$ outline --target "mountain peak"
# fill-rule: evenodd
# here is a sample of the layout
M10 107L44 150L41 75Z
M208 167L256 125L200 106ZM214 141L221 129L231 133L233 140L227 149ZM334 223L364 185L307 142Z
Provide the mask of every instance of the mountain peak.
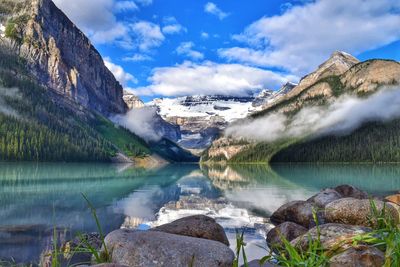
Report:
M332 65L341 66L347 69L360 62L359 60L350 54L342 51L336 51L331 54L330 58L321 65L320 64L319 68L328 67Z

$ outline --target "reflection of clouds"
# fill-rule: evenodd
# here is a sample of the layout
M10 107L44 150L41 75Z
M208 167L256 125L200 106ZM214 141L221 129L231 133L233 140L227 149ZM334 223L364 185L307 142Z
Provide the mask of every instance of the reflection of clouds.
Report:
M116 203L114 208L116 213L122 213L128 217L135 218L140 218L150 220L154 219L154 214L156 207L154 201L154 197L162 193L162 189L157 186L153 186L155 187L148 188L141 190L137 190L132 193L127 197L120 200Z
M255 208L260 209L268 213L271 213L278 209L281 206L291 201L296 200L304 200L308 198L318 192L299 188L283 188L279 185L273 186L264 188L259 188L233 189L224 193L227 199L236 203L238 202L250 208Z

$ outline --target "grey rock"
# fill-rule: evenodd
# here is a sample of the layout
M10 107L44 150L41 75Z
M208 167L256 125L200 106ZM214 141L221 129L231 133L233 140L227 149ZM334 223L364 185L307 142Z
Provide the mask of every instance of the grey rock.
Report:
M282 247L283 243L282 241L282 237L286 239L287 241L291 241L307 232L308 229L302 226L292 222L285 222L272 229L268 232L266 240L269 247L273 249L278 247Z
M271 215L270 219L273 224L278 225L284 222L288 221L296 223L304 227L310 228L316 225L313 216L313 209L318 210L315 204L311 202L303 201L292 201L282 206L276 211ZM323 219L322 214L319 218L319 223L323 223Z
M370 226L375 223L371 217L372 213L370 200L366 199L344 198L335 201L329 204L325 208L325 218L326 222L331 223L340 223L353 225L366 226ZM383 210L384 206L385 205L387 213L394 219L398 222L399 220L399 214L397 210L392 205L388 204L384 205L384 202L377 200L373 200L379 212Z
M194 215L196 216L191 216L180 219L173 222L156 227L150 230L180 235L193 237L200 238L217 241L229 246L229 242L224 230L214 219L203 215Z
M134 231L123 229L119 229L107 235L105 241L106 245L110 252L112 262L133 267L156 267L160 266L169 267L186 267L191 265L195 267L231 267L234 259L234 253L227 246L216 241L177 235L155 231Z
M337 255L333 256L330 261L329 267L379 267L383 266L385 261L385 257L384 253L375 247L369 246L359 245L361 246L352 247Z
M368 193L357 188L351 185L340 185L333 189L336 191L343 197L341 198L346 198L350 197L358 199L368 199L369 197Z
M367 233L371 231L371 228L365 227L340 224L329 223L319 226L321 244L323 248L328 249L332 248L339 244L343 249L346 244L342 241L347 241L353 237L357 235ZM318 230L316 226L303 235L291 241L291 244L306 251L310 240L317 240L318 236Z
M307 200L308 201L315 203L317 206L323 208L328 204L332 202L341 198L342 198L342 195L335 190L333 189L325 189Z
M77 28L59 8L50 0L32 0L26 1L26 6L21 12L29 17L28 21L23 25L19 25L22 42L19 49L20 55L27 60L27 65L40 83L71 101L83 106L97 111L105 115L113 113L123 113L128 108L123 100L123 88L111 72L105 65L100 53L96 50L84 33Z

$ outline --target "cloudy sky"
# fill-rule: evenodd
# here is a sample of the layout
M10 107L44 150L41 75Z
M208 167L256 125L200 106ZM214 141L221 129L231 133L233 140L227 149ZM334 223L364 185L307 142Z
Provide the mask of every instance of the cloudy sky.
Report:
M400 60L400 1L394 0L250 0L158 0L53 0L89 37L105 59L106 64L125 88L133 91L147 101L155 97L164 96L168 97L198 94L220 94L243 95L267 88L276 89L288 81L297 82L299 78L313 70L336 50L343 50L356 56L361 60L372 58L386 58Z

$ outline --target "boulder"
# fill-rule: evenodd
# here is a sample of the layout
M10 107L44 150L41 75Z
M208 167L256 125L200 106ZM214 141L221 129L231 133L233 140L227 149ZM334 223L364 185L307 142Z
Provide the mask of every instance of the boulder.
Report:
M385 200L395 204L400 205L400 194L395 194L393 195L392 195L385 197Z
M317 206L323 208L328 204L332 202L341 198L342 198L342 195L335 190L333 189L325 189L307 200L307 201L315 203Z
M343 197L341 198L348 198L350 197L358 199L368 199L369 197L368 193L357 188L353 186L349 185L340 185L333 189L336 191Z
M325 208L325 221L328 223L340 223L353 225L366 226L370 226L374 224L373 219L371 217L372 213L370 200L366 199L344 198L335 201L329 204ZM384 202L377 200L373 200L379 212L383 210L384 206L385 205L386 212L394 219L398 222L399 220L399 214L395 207L389 204L384 204Z
M273 224L278 225L285 222L290 221L288 222L293 222L307 228L310 228L316 225L313 216L313 210L319 210L314 203L305 201L292 201L282 206L276 211L271 215L270 220ZM319 223L323 223L323 219L322 216L319 216Z
M307 232L307 228L292 222L285 222L272 229L268 232L266 240L269 247L273 249L278 247L282 247L283 246L282 237L286 239L287 241L291 241Z
M112 232L106 236L105 242L110 254L113 263L125 265L132 267L156 267L160 266L171 267L185 267L189 266L198 267L231 267L235 256L233 252L225 245L220 242L198 238L191 237L172 234L156 231L134 231L126 229L121 229Z
M183 218L170 223L159 226L150 230L155 231L159 231L167 233L180 235L193 237L200 238L217 241L229 246L229 242L223 228L213 219L209 217L202 215L196 215Z
M328 223L323 225L319 226L320 236L320 240L322 247L326 249L330 249L339 245L341 248L345 248L347 244L351 244L350 240L355 236L367 233L372 231L371 228L341 224ZM318 230L316 226L303 235L291 241L291 244L303 250L306 250L308 246L310 240L317 240L318 236Z
M362 267L380 267L384 265L385 260L385 256L383 252L378 249L374 247L370 246L358 245L360 246L352 247L337 255L333 256L330 260L329 267L355 267L353 266Z

